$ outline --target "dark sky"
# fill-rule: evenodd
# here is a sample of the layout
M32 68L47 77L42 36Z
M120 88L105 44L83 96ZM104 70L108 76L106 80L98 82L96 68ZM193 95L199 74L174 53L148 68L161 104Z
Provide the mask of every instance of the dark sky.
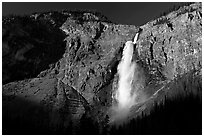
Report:
M151 20L156 16L160 15L160 13L167 10L175 5L179 4L177 3L163 2L164 3L158 2L151 3L149 2L110 2L112 3L106 2L93 2L95 3L89 2L38 2L3 2L2 5L2 13L3 15L14 14L20 15L29 14L35 12L36 12L52 10L71 9L69 10L84 9L95 10L102 13L104 15L110 20L117 23L126 24L141 25Z

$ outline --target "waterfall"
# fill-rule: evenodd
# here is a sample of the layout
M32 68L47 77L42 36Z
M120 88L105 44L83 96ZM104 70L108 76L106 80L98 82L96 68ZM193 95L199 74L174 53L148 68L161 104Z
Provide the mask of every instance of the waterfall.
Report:
M135 88L133 88L135 83L134 78L135 80L135 74L139 73L137 71L136 73L137 67L137 63L132 60L134 52L134 47L139 35L138 32L135 37L133 42L131 41L127 41L123 50L122 60L121 61L118 66L118 73L119 77L118 86L117 90L115 92L115 96L114 98L116 99L117 103L113 108L114 108L114 112L115 112L113 120L114 119L120 119L126 117L129 112L130 108L136 103L137 92Z
M123 56L121 61L118 67L119 80L118 84L118 88L116 92L116 98L118 102L118 105L119 109L127 109L133 105L134 103L135 96L132 90L132 84L134 76L135 69L136 65L132 60L134 45L132 41L127 41L123 50Z

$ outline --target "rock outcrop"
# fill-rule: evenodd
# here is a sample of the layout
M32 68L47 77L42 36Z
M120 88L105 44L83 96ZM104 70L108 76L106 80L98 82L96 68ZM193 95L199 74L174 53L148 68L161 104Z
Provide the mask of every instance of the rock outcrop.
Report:
M141 71L141 75L138 74L139 80L143 82L143 90L146 96L145 99L151 98L162 86L174 87L170 84L178 78L187 74L192 71L196 73L196 77L201 78L202 62L202 14L201 3L195 3L188 6L184 6L177 10L150 22L142 26L124 25L112 23L103 16L97 13L87 12L82 11L78 12L65 11L59 12L36 13L28 17L8 17L3 20L3 85L3 121L5 125L3 129L5 133L13 131L9 124L22 120L29 123L33 123L34 127L45 127L51 133L61 127L67 129L71 124L76 125L84 115L89 116L94 120L102 123L109 114L109 110L113 102L112 95L114 91L113 85L117 80L117 66L121 59L123 47L126 41L132 40L137 32L141 32L135 50L134 57L139 67L138 70ZM151 105L147 105L139 111L147 112ZM162 90L163 93L174 94L174 90ZM133 115L138 113L137 105L130 114ZM24 122L18 127L23 127ZM201 94L201 88L198 93ZM147 104L151 104L150 100Z

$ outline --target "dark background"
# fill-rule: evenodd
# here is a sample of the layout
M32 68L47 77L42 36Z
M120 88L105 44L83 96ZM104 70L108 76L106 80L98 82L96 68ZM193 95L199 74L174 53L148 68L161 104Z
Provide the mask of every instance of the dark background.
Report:
M130 24L139 26L144 24L158 16L163 12L167 10L172 8L175 5L177 5L181 3L169 2L3 2L2 5L2 12L3 16L6 15L12 14L19 15L30 14L34 12L39 12L43 11L56 10L69 9L71 10L82 9L92 10L100 12L113 22L123 24Z

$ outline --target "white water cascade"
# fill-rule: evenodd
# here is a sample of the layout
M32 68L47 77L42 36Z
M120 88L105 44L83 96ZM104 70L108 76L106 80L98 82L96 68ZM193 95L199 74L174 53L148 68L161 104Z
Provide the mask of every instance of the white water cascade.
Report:
M118 68L119 80L118 85L118 89L116 92L116 98L118 101L118 107L121 109L125 109L131 107L134 103L134 96L136 95L132 94L132 88L131 84L133 80L134 77L135 67L136 64L132 62L133 51L133 47L134 45L132 41L127 41L123 50L123 55L122 60L119 65Z
M135 72L137 65L132 59L134 51L134 47L139 35L138 32L135 37L133 42L131 41L127 41L123 50L122 60L121 61L118 66L118 72L119 76L118 87L116 91L115 99L117 100L117 104L114 108L115 112L116 112L115 117L115 119L120 118L126 116L129 111L129 109L137 102L135 101L137 94L134 88L133 87L134 77L136 72Z

